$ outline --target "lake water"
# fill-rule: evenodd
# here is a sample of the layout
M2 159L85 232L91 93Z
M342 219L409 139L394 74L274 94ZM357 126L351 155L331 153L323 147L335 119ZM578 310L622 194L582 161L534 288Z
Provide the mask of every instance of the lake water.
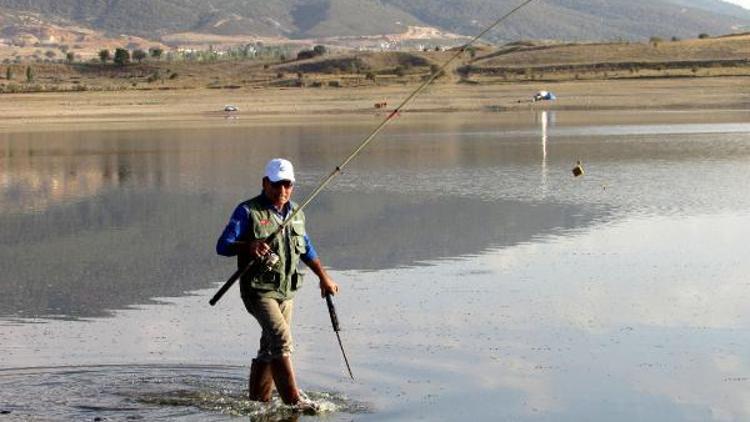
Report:
M405 114L368 147L307 209L308 232L342 290L336 298L343 338L356 380L349 380L313 275L298 297L294 319L297 373L302 389L325 407L322 416L300 416L300 420L340 420L689 421L750 420L750 262L747 258L750 218L750 111L694 111L686 112L537 112L466 114ZM215 308L207 300L236 267L234 261L215 255L214 244L235 204L258 193L264 162L283 155L296 163L298 181L294 199L302 200L382 118L359 117L337 120L251 126L240 119L134 125L66 126L0 135L0 420L224 420L229 419L292 420L297 417L280 404L260 405L244 400L248 364L257 349L258 327L244 309L235 286ZM586 175L575 178L570 171L580 159Z

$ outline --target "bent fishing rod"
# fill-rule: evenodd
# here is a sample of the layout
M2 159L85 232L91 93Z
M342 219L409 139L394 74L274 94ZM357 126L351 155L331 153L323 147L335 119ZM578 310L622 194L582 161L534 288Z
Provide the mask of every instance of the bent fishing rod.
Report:
M283 221L275 231L263 241L270 244L278 234L282 232L298 213L304 209L333 179L342 172L345 167L405 108L407 104L443 73L447 66L459 57L473 44L483 36L506 19L533 1L534 0L526 0L502 16L458 49L455 54L448 59L412 92L374 129L361 142L358 147L327 176L319 184L313 191L291 214L287 219ZM209 302L213 307L234 283L252 268L257 268L268 264L266 256L253 259L245 266L235 271L216 293ZM325 294L333 329L336 334L350 377L354 379L339 333L340 329L330 292Z
M334 169L328 176L323 179L313 191L292 213L265 241L269 244L292 221L294 216L305 208L334 178L339 175L348 164L404 109L406 105L418 95L439 76L443 73L445 68L464 53L469 47L502 22L534 0L526 0L502 16L458 49L455 54L446 61L413 91L374 129L367 135L349 156L338 165ZM252 260L246 265L233 273L215 294L209 302L211 306L215 305L233 284L253 267L258 266L258 258Z

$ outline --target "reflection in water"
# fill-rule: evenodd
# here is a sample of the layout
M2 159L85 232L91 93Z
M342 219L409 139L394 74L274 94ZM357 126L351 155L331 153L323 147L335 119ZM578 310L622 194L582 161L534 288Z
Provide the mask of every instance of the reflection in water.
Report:
M122 193L107 192L88 200L50 207L44 214L12 214L0 220L2 259L10 264L1 282L4 293L0 298L0 312L4 315L33 317L46 316L87 317L145 302L154 297L175 296L223 278L231 266L229 261L214 257L212 248L222 221L211 221L216 214L216 200L212 194L194 195L146 191ZM352 193L327 193L308 214L314 239L330 266L343 269L378 269L412 265L420 261L478 253L488 247L501 247L529 241L541 235L592 223L597 214L567 205L545 205L506 201L487 202L454 198L418 200L406 195L385 194L378 197Z
M43 133L11 136L5 142L3 201L0 222L0 258L9 264L0 284L6 293L0 299L0 315L20 317L86 317L107 315L108 311L148 302L151 298L180 295L226 277L232 264L213 255L213 245L234 203L258 192L260 171L267 156L302 156L298 201L325 170L315 165L349 147L351 128L307 128L283 127L263 129L246 140L245 130L193 131L135 131ZM607 215L598 207L584 208L574 204L504 199L493 179L481 176L473 168L485 166L473 150L484 145L466 147L454 136L445 140L384 142L385 153L377 152L362 162L367 171L383 168L387 175L376 176L390 184L377 195L365 191L377 184L350 178L356 185L340 184L325 192L308 211L315 243L332 268L378 270L443 258L477 254L489 248L511 246L570 229L585 227ZM442 192L433 192L435 185L412 174L442 173L456 165L469 175L440 185ZM485 191L482 197L460 187L466 180ZM514 145L501 145L496 153L502 161ZM207 145L207 135L216 140Z
M148 150L135 147L130 137L114 132L64 132L60 133L42 133L30 135L12 135L5 146L0 201L3 213L28 212L42 212L52 205L92 197L104 191L130 185L136 185L140 187L155 188L162 185L165 173L170 174L170 162L165 162L170 156L164 153L163 140L158 135Z
M252 127L232 127L182 130L131 130L13 134L0 138L3 155L0 219L0 256L5 270L1 281L0 315L77 317L98 316L158 297L179 295L225 278L233 265L213 254L214 242L235 203L260 191L259 175L268 156L287 156L299 165L297 200L301 200L339 157L346 155L366 127L355 125ZM554 145L548 145L548 127L560 118L545 111L538 115L516 115L509 121L442 120L439 125L403 124L398 132L388 133L308 209L311 233L326 261L336 269L387 269L440 259L479 254L489 248L505 248L611 220L613 213L652 212L657 214L708 212L750 208L748 195L737 195L748 183L747 160L750 148L740 135L713 137L702 134L672 138L642 136L597 138L589 136L587 128L566 127L571 136L561 136L556 126ZM592 165L585 179L572 183L567 167L580 156ZM515 137L503 136L506 124L516 129ZM524 127L541 125L541 151L537 133Z
M497 113L476 119L451 114L427 123L405 120L390 130L318 198L307 211L312 238L343 288L338 312L358 382L348 383L324 305L313 287L299 295L296 313L297 364L310 391L330 391L333 384L356 400L341 397L342 403L372 402L371 413L332 413L331 420L401 420L637 420L748 420L748 381L747 261L744 255L750 216L750 126L730 120L671 127L650 113L641 117L558 114ZM366 123L244 127L237 122L230 127L183 130L156 129L0 135L0 367L122 363L192 362L246 365L256 348L257 334L235 291L213 309L205 303L215 287L234 269L234 262L215 256L213 244L237 201L259 193L261 171L268 157L285 156L297 163L299 200L371 129ZM0 400L0 407L21 419L120 418L142 415L187 420L224 419L211 405L223 400L240 413L247 411L241 398L245 373L215 374L211 369L187 366L186 373L158 365L93 371L37 369L34 374L0 373ZM574 179L568 169L578 158L587 164L586 177ZM592 118L614 124L591 130ZM106 315L83 323L65 319ZM37 404L53 394L60 403Z
M547 111L545 110L539 113L539 118L541 129L542 158L541 167L541 182L540 182L542 194L542 198L545 198L547 193L547 179L548 175L547 164L547 147L548 137L547 133L548 123L550 119ZM550 114L554 117L554 112L550 112Z
M597 209L586 209L570 204L533 203L505 200L488 201L450 196L422 198L404 194L386 193L375 196L365 193L328 193L323 195L317 207L312 208L308 214L315 242L321 244L328 263L337 269L361 269L376 270L411 265L432 260L477 254L490 248L504 248L574 229L580 229L604 220L607 214Z
M77 317L98 316L158 297L179 295L225 278L232 264L212 254L215 240L235 203L260 191L259 175L268 156L286 156L298 163L300 183L295 197L300 201L330 168L333 158L347 154L365 127L324 125L211 129L63 132L5 135L0 141L4 153L0 213L0 258L5 269L0 285L6 293L0 299L0 315ZM311 234L321 253L334 269L385 269L445 258L478 254L489 248L509 247L609 220L612 213L647 210L662 213L682 208L697 212L748 207L748 196L732 194L748 184L748 172L738 173L736 168L745 168L750 149L741 139L693 137L676 139L563 137L556 135L554 146L547 145L548 126L556 116L543 112L526 123L543 127L541 152L534 131L516 138L503 137L500 123L445 119L440 126L403 126L400 132L388 133L308 209ZM584 181L572 184L568 164L581 155L593 164ZM542 181L537 177L539 161L542 165ZM605 192L599 187L605 183L612 187Z

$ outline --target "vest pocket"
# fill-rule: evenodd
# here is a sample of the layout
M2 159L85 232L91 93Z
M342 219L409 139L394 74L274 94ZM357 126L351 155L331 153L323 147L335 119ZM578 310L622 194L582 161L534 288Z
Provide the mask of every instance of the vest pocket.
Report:
M306 253L306 245L304 237L305 234L304 223L303 221L294 221L291 225L291 242L295 249L298 254L302 254Z
M297 290L302 286L304 278L304 273L299 272L295 272L292 276L291 281L292 281L291 285L291 289L296 291Z
M296 250L297 253L301 255L307 253L305 240L303 236L294 236L293 240Z
M250 285L253 289L262 290L274 290L278 288L279 284L279 274L273 271L269 271L258 275L252 278Z
M293 234L297 236L303 236L306 234L305 230L304 221L296 220L290 224L291 228Z

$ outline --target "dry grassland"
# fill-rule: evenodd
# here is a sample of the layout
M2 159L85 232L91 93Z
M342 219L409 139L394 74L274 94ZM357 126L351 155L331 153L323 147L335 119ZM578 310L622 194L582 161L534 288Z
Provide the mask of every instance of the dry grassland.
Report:
M432 52L417 53L362 53L276 63L245 61L202 63L148 61L121 67L110 64L33 64L33 81L25 81L25 65L12 65L11 80L6 80L7 65L0 68L0 128L28 130L42 123L160 121L167 125L173 122L232 119L258 123L282 121L288 119L325 120L326 116L357 115L366 118L378 117L392 109L454 52ZM496 50L482 49L464 52L428 90L409 106L407 112L465 112L528 109L686 109L715 108L750 109L750 34L710 39L652 43L572 44L519 43ZM559 98L553 102L531 102L530 97L539 90L553 91ZM225 104L235 104L241 110L236 113L222 112ZM374 108L379 102L387 102L386 108Z

